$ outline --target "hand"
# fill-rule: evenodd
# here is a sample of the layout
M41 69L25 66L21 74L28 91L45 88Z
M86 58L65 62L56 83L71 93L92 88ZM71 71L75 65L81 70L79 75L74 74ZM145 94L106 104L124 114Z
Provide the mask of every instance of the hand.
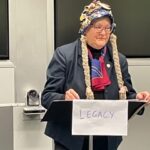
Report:
M150 103L150 93L148 91L145 91L137 93L136 98L137 99L141 100L145 100L149 105Z
M70 89L66 91L65 96L65 100L67 100L71 101L75 99L80 99L80 98L78 94L75 90L71 89Z

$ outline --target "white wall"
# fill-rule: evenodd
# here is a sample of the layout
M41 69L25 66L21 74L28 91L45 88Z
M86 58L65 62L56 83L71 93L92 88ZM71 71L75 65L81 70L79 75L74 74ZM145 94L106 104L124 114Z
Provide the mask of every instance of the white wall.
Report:
M40 121L42 117L41 115L37 115L27 116L23 114L23 106L20 107L16 106L18 107L13 107L13 128L14 126L13 132L14 136L14 150L52 150L52 140L49 138L44 134L44 130L46 123L47 122L42 122Z
M44 135L44 130L46 123L47 122L41 122L41 118L43 117L43 114L40 115L38 114L28 116L23 113L23 108L24 110L25 104L23 103L17 103L13 104L0 104L0 121L1 119L0 128L0 150L47 150L52 150L52 145L53 147L52 141L51 139Z
M8 103L12 102L12 104L15 100L15 93L14 86L15 88L14 74L15 70L14 72L15 69L13 64L8 60L4 61L0 61L0 104L3 103Z
M150 58L142 58L140 59L128 59L129 67L129 71L131 74L133 85L137 92L138 90L138 92L141 91L145 90L150 91L150 79L149 81L150 73Z
M39 93L42 90L45 82L46 74L46 69L49 61L53 53L53 43L54 39L53 37L54 33L53 26L53 0L9 0L9 23L10 61L0 61L0 104L5 103L23 102L24 104L26 101L26 94L29 89L36 89ZM51 150L52 144L50 138L44 135L45 123L41 123L39 117L38 119L27 117L23 115L23 107L15 107L13 110L13 140L13 144L12 142L13 147L9 146L12 150L31 150L36 149ZM0 141L3 136L8 137L5 126L2 126L4 135L0 137ZM1 121L6 119L4 114L2 114ZM12 120L10 115L7 119ZM3 147L1 144L0 149ZM47 26L50 25L50 28ZM8 145L3 146L5 147Z
M15 66L15 102L24 102L25 100L26 94L29 89L36 89L40 93L43 88L44 84L46 75L45 74L47 65L51 56L53 52L53 9L49 8L53 6L53 1L47 0L10 0L9 3L10 37L10 59ZM47 28L47 22L51 22L50 23L51 28ZM47 13L47 6L48 8L49 13Z

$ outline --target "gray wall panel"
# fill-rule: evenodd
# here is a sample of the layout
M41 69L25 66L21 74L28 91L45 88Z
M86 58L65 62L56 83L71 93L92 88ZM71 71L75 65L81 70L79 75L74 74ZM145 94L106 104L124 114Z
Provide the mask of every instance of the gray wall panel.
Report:
M13 150L13 109L10 105L10 107L0 107L0 150Z

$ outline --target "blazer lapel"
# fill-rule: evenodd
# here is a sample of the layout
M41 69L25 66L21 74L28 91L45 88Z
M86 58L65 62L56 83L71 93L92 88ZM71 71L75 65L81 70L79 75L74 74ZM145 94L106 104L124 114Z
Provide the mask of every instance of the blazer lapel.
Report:
M105 63L107 72L110 78L112 70L112 69L114 66L113 58L112 53L112 49L110 44L108 44L107 48L107 52L105 58Z
M110 78L112 70L113 66L113 63L109 60L105 60L106 68L107 72Z

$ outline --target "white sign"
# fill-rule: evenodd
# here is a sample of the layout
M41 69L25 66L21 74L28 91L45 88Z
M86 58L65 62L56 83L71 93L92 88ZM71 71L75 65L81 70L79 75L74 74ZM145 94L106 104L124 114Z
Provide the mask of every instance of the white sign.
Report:
M123 135L123 136L127 135L128 114L128 101L126 100L74 100L73 103L72 122L72 134L75 135L112 135L116 136L119 135Z

